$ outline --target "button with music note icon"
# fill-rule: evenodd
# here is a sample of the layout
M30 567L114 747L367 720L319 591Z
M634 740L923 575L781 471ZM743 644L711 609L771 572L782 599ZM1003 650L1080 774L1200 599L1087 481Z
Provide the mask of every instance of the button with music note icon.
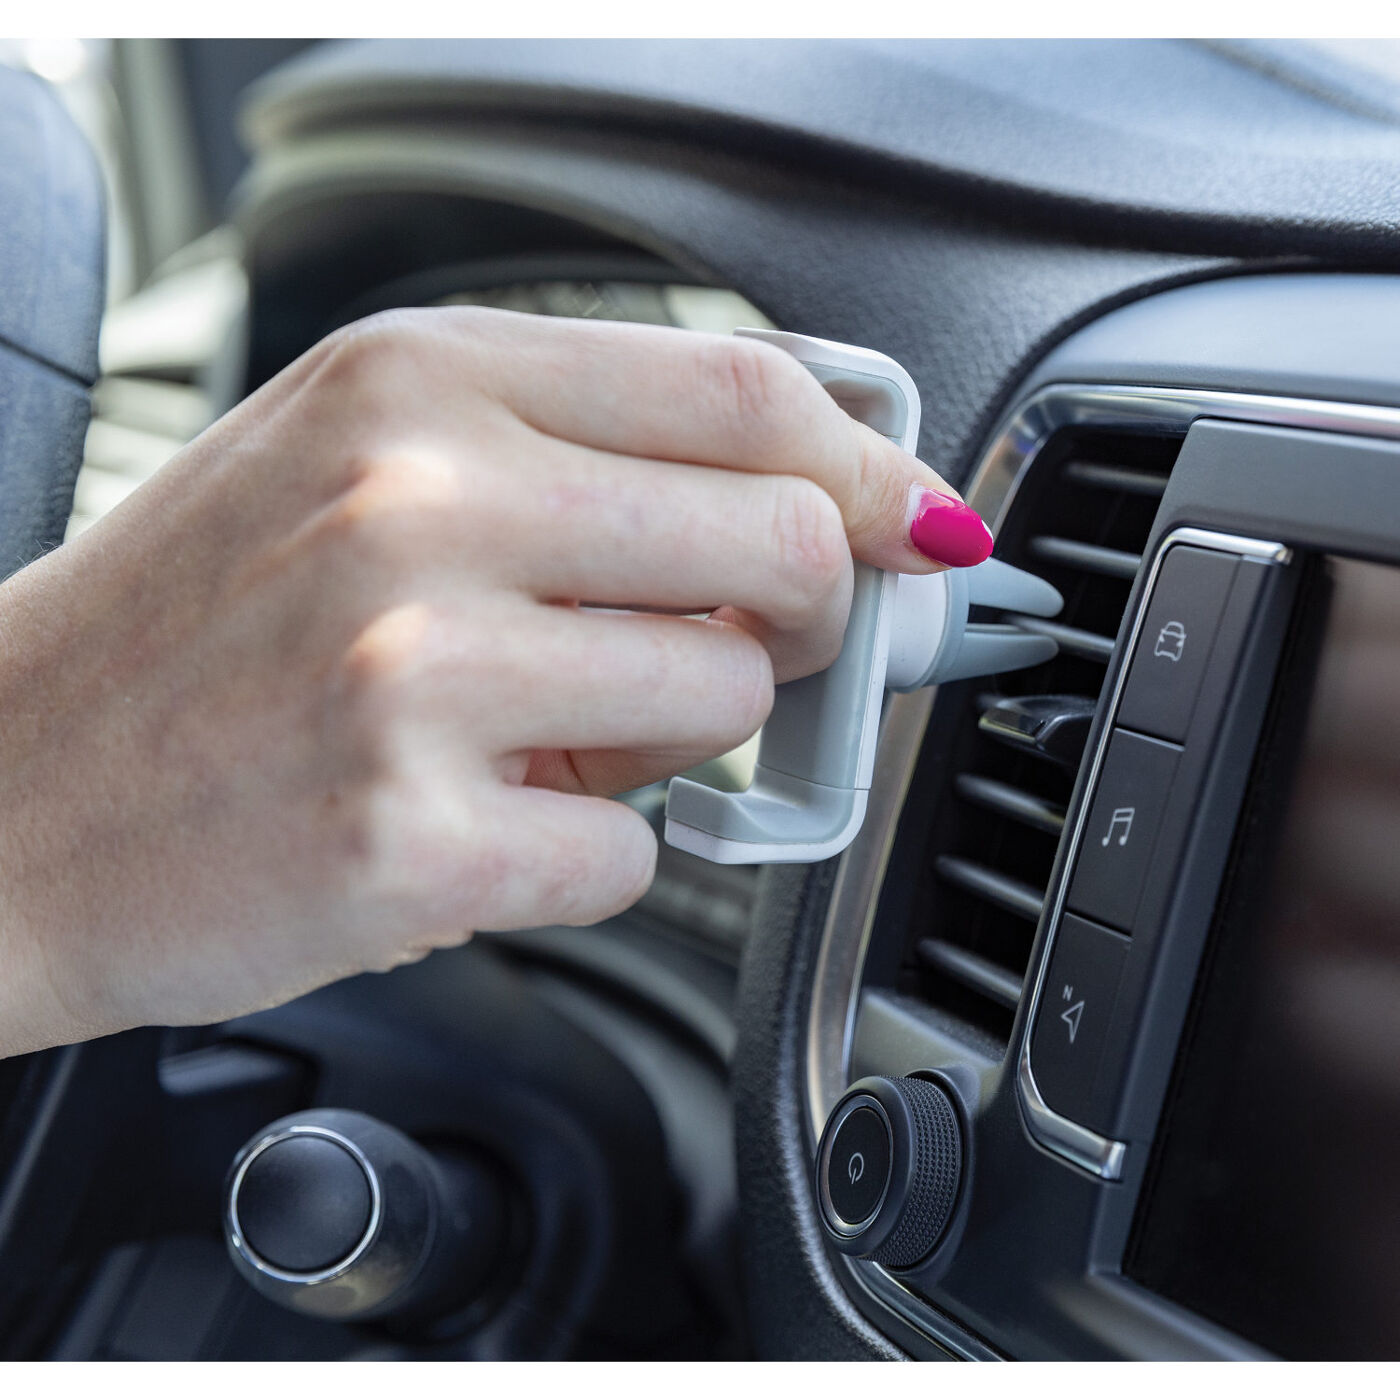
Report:
M1151 859L1156 835L1181 750L1178 746L1119 729L1112 736L1079 845L1079 852L1067 902L1070 908L1119 930L1130 932Z

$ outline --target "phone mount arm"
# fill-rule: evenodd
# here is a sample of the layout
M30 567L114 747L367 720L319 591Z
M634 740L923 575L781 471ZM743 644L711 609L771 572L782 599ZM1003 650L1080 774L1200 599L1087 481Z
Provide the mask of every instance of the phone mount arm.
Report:
M1053 616L1061 607L1060 595L1042 580L990 559L972 568L922 576L893 574L857 562L850 614L841 653L827 670L777 687L774 707L762 731L753 782L743 793L724 792L684 777L672 779L667 795L665 837L669 844L719 863L814 862L839 853L853 840L864 820L884 693L1039 664L1056 654L1055 641L1006 625L968 623L969 606L983 604L1034 615ZM910 375L895 361L875 351L782 332L743 329L736 334L773 343L802 362L843 409L908 451L916 450L920 420L920 399Z

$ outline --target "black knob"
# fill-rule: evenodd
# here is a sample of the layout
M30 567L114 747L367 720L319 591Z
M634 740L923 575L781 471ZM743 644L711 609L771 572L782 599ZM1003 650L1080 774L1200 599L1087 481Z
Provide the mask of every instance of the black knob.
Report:
M371 1172L356 1152L337 1138L304 1128L275 1139L249 1158L239 1186L235 1205L242 1239L252 1254L283 1272L303 1274L327 1270L354 1253L374 1219L375 1185Z
M817 1154L816 1187L823 1228L836 1249L894 1268L910 1268L932 1252L944 1235L957 1203L963 1172L964 1141L958 1113L949 1095L937 1084L926 1079L870 1077L857 1082L835 1106L823 1131Z
M361 1113L329 1109L296 1114L274 1122L248 1142L234 1160L227 1183L224 1225L231 1256L240 1273L259 1291L296 1311L345 1320L375 1317L440 1318L469 1304L497 1268L505 1235L505 1198L492 1170L469 1156L430 1153L393 1127Z

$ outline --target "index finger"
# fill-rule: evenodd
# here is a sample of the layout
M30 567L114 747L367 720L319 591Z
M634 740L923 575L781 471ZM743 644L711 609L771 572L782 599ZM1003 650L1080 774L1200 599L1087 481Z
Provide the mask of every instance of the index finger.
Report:
M911 573L978 563L992 551L992 537L979 516L931 468L846 414L792 356L764 342L654 326L561 319L472 309L460 326L478 348L485 339L491 353L477 383L540 432L607 451L739 470L805 476L828 492L841 511L854 556L882 568Z

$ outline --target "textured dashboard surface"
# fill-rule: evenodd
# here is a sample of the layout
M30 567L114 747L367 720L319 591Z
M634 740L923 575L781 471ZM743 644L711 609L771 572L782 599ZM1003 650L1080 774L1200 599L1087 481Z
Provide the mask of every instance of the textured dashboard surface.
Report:
M1044 201L1087 230L1113 226L1156 237L1167 215L1178 236L1241 234L1250 251L1295 251L1304 239L1320 252L1347 243L1384 248L1400 217L1400 93L1298 44L1209 46L1185 41L710 41L403 41L348 44L308 54L268 84L248 126L260 143L296 128L412 105L424 112L497 110L666 126L739 148L788 142L793 156L878 165L900 180L955 188L960 199Z
M356 203L430 189L540 210L641 247L693 276L739 291L777 325L836 340L871 345L897 358L917 380L925 407L919 454L948 478L960 480L1013 385L1058 338L1102 310L1150 290L1234 270L1238 261L1175 250L1069 239L1029 221L972 217L954 201L922 201L787 165L780 153L729 154L670 137L591 129L578 122L537 127L497 120L404 129L380 111L369 124L289 137L268 147L244 187L238 217L248 241L255 309L262 286L277 280L276 316L285 323L296 288L314 283L336 232L307 218L318 206L336 209L339 227L350 225ZM313 315L306 344L327 326Z

